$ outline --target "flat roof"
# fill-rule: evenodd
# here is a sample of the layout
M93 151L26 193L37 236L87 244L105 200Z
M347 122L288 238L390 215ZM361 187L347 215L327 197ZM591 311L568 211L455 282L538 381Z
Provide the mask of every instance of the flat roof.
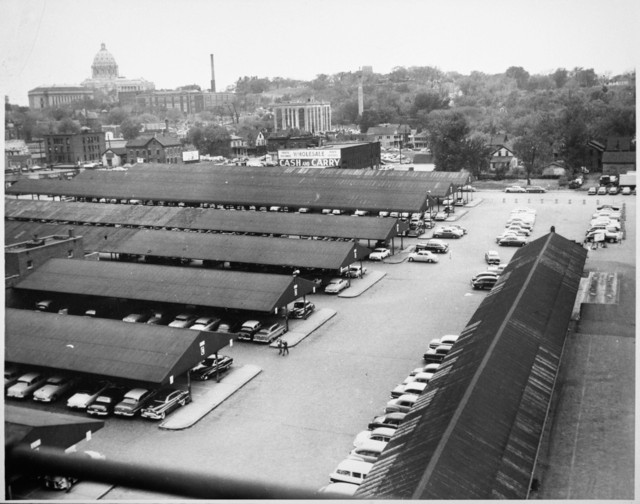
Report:
M291 212L272 212L238 211L204 208L189 208L158 206L27 200L21 199L5 199L5 219L25 220L30 219L76 223L93 223L107 225L159 227L206 230L224 232L240 232L260 234L331 237L340 238L376 240L388 240L408 229L408 223L391 218L340 216Z
M17 284L16 289L36 291L110 297L137 300L270 312L314 291L314 283L296 276L280 275L187 267L165 266L109 261L93 261L78 259L50 259Z
M66 371L158 384L168 384L171 377L179 376L190 369L204 356L215 352L227 345L231 336L227 333L217 333L143 324L136 324L115 320L7 308L5 312L5 360L16 364L48 367Z

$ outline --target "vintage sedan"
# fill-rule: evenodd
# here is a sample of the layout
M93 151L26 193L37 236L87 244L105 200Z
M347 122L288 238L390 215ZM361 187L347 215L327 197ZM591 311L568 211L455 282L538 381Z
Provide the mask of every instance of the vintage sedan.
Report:
M292 318L301 319L306 319L315 309L315 304L308 300L298 301L294 302L293 308L291 309L290 314Z
M427 250L420 250L422 251L413 252L409 254L408 259L409 262L418 262L437 263L438 259L436 255L432 252Z
M349 283L346 279L342 278L334 278L329 281L323 292L330 294L336 294L349 287Z
M169 323L169 327L182 328L187 328L194 323L197 318L196 315L189 313L182 313L177 315L173 321Z
M34 391L43 386L46 381L46 377L40 372L31 372L24 374L17 379L16 383L11 386L7 389L7 396L13 398L20 399L24 399L30 396Z
M203 360L196 366L190 370L190 376L194 379L204 381L216 376L217 373L221 373L229 370L233 362L233 358L223 355L218 355L212 354Z
M485 260L487 264L500 264L501 261L498 252L493 250L490 250L485 253Z
M398 412L388 413L374 417L370 423L368 424L368 428L372 430L381 427L386 427L388 428L397 429L400 424L406 418L406 413Z
M464 233L460 229L452 227L441 227L434 230L433 234L433 238L449 238L458 239L462 237Z
M527 186L526 189L525 189L527 193L546 193L546 189L540 186Z
M67 400L67 407L73 409L81 409L85 410L97 397L100 394L110 386L109 382L103 381L98 382L86 382L79 387L76 393Z
M46 380L45 384L34 392L33 396L33 400L41 402L51 402L55 401L77 384L78 380L72 377L60 375L53 375Z
M508 193L524 193L526 192L525 188L515 185L517 186L510 186L505 188L505 192Z
M353 447L358 447L362 445L365 441L370 440L389 442L395 433L396 429L386 427L381 427L371 430L365 430L360 432L355 438L353 442Z
M14 384L23 373L16 367L10 365L6 365L4 370L5 386L5 390Z
M280 336L284 334L287 330L285 326L279 323L275 323L270 325L259 330L254 336L253 341L264 343L270 343Z
M262 327L262 322L257 320L246 320L241 326L238 332L238 339L243 340L247 340L252 341L255 335Z
M195 320L194 324L189 327L189 329L203 331L215 331L220 323L221 319L215 316L202 316Z
M114 411L115 415L128 417L132 417L142 410L156 395L157 391L143 388L135 388L128 391L124 396L121 402L120 402L115 406Z
M381 247L379 248L375 248L371 254L369 254L369 260L374 261L381 261L391 255L391 251L387 248L383 248Z
M521 247L527 244L527 241L525 237L517 235L509 235L505 236L498 241L499 246L517 246Z
M187 390L168 388L164 388L157 392L152 399L148 401L148 405L141 410L141 417L156 420L161 420L165 419L166 415L170 413L179 407L184 406L192 401L191 396Z
M114 386L108 388L98 395L94 401L86 408L86 413L92 416L108 416L113 413L116 404L123 400L126 390L123 388Z
M490 276L483 276L478 278L471 280L471 285L474 289L479 290L488 289L488 290L492 289L497 282L498 278Z

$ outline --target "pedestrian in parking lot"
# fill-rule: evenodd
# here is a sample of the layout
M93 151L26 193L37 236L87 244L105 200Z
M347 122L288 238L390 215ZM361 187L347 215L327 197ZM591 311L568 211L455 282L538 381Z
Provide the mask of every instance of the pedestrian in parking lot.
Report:
M282 355L287 355L289 354L288 343L286 340L282 340Z
M280 338L278 338L277 342L277 346L279 351L279 355L283 355L284 348L282 339Z

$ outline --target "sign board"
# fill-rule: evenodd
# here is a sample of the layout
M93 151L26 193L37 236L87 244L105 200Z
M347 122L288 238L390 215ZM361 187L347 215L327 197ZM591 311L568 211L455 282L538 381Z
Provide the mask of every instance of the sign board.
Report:
M339 167L341 158L340 149L294 149L292 150L282 150L278 151L279 166L296 167L303 167L307 166L316 167Z
M197 151L186 151L182 152L182 158L183 162L190 162L199 161L199 151L195 150Z

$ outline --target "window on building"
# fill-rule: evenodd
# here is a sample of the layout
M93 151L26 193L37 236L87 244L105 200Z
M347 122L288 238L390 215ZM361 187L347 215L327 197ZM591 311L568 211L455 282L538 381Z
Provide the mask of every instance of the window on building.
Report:
M33 269L33 262L32 260L28 260L27 263L27 269Z
M74 254L74 251L72 250L68 250L68 254L67 257L69 258L73 258Z

